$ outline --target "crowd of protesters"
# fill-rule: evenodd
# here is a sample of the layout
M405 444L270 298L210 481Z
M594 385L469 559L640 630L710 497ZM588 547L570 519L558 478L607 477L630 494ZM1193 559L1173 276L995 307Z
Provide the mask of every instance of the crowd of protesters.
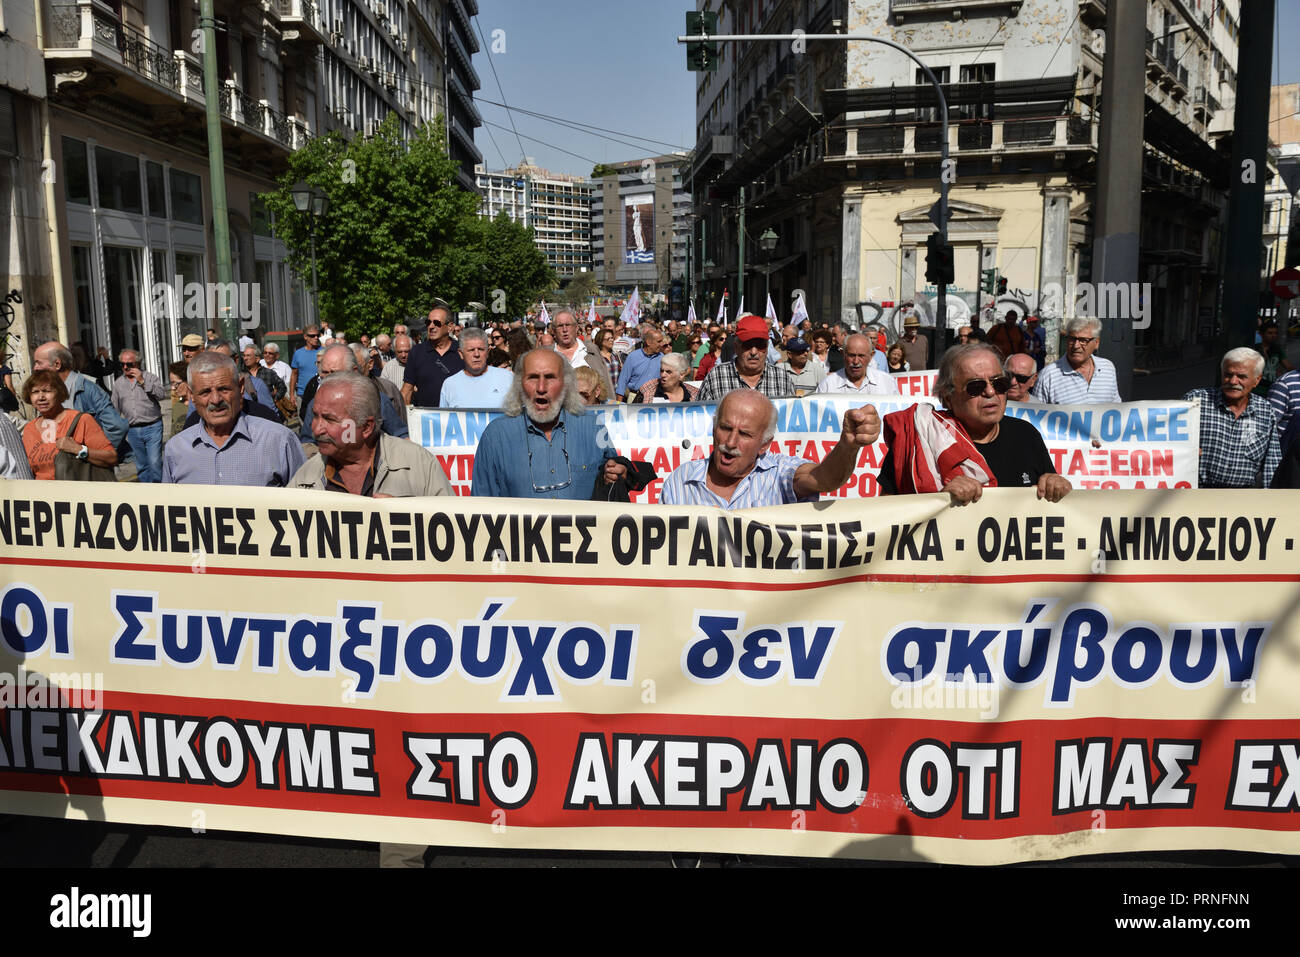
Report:
M584 311L561 307L547 320L494 320L462 328L451 309L439 301L422 321L349 342L325 325L305 328L301 346L284 355L276 341L223 341L216 328L185 336L163 376L144 368L139 350L110 352L48 342L35 349L32 374L16 389L6 363L3 388L22 395L0 419L0 474L13 478L98 478L130 459L137 481L334 487L332 419L319 417L316 394L327 379L346 374L348 406L373 415L374 437L362 445L371 458L370 492L396 472L392 440L409 441L407 410L411 407L502 409L516 424L483 434L475 493L572 497L576 490L639 481L635 471L605 469L605 452L591 461L576 461L601 444L577 426L588 407L608 403L715 402L739 390L774 399L820 394L897 395L894 375L933 369L934 335L915 314L905 315L893 342L877 327L861 330L809 319L782 327L750 314L731 323L645 319L630 324L613 315L589 321ZM883 492L949 490L955 502L975 501L978 486L1024 484L1053 500L1064 494L1036 432L1005 416L1006 403L1120 403L1115 367L1099 351L1103 323L1095 319L1070 319L1062 331L1062 355L1049 363L1039 319L1009 311L990 329L963 325L937 370L935 393L944 407L916 406L882 424L890 448L879 483ZM1300 371L1290 368L1276 323L1263 323L1256 348L1236 349L1223 357L1220 387L1187 393L1200 402L1200 487L1300 487ZM765 412L750 403L735 406L730 418L755 418L758 438L766 431ZM807 480L767 494L767 502L806 499ZM764 473L763 456L744 457L748 468ZM798 468L777 469L789 479ZM734 496L714 494L719 505Z

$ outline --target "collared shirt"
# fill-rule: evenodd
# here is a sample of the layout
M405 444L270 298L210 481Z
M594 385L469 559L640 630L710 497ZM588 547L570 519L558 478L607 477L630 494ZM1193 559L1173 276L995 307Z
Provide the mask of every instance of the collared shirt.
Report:
M245 414L241 415L223 446L217 446L201 421L173 437L164 447L163 483L276 487L285 486L305 461L300 443L288 429L272 421Z
M1281 460L1281 454L1275 413L1267 400L1252 394L1245 411L1238 417L1227 407L1221 390L1202 388L1186 393L1185 401L1200 400L1200 453L1198 475L1200 488L1269 488Z
M326 459L323 472L323 489L327 491L346 494L350 494L349 488L338 478L338 469L332 461ZM369 464L359 495L373 498L375 478L380 465L381 445L376 444L373 456Z
M446 379L463 369L464 364L456 342L452 341L447 352L441 355L430 340L412 346L404 372L403 382L412 384L415 390L412 399L412 405L429 408L441 405L441 388Z
M514 380L513 375L505 370L488 366L479 376L470 376L465 369L448 378L442 385L441 406L447 408L499 409Z
M618 455L609 436L594 414L572 415L562 410L548 441L540 428L523 413L513 416L501 416L490 423L482 433L474 458L472 494L476 496L589 500L606 460Z
M796 373L788 361L780 364L779 368L789 373L796 395L806 395L815 392L819 384L823 381L827 374L825 367L815 360L809 359L804 366L802 372Z
M63 405L91 415L100 427L112 448L118 448L126 436L129 426L128 422L114 408L109 394L92 380L79 373L71 372L64 383L69 393L69 400Z
M734 360L729 362L718 362L708 373L702 383L697 399L701 401L719 401L728 393L736 389L752 388L739 377ZM788 372L770 364L765 364L759 381L753 389L769 398L794 397L796 391Z
M162 414L160 401L167 398L167 390L159 377L145 370L141 370L143 382L138 382L125 376L119 376L114 383L111 395L112 406L127 420L129 426L133 427L151 424L161 420Z
M1274 382L1269 391L1267 398L1277 417L1279 433L1285 433L1294 414L1300 410L1300 369L1285 373Z
M1046 404L1089 404L1122 402L1118 389L1115 368L1109 360L1093 354L1092 359L1094 366L1091 381L1086 380L1081 373L1075 370L1064 356L1041 370L1034 394Z
M708 459L699 459L686 462L673 471L665 481L660 496L660 503L670 505L698 505L718 507L727 510L761 507L800 502L817 502L817 494L801 499L796 497L793 484L795 474L802 465L810 463L803 459L767 452L759 457L754 467L737 485L730 500L724 499L707 486Z
M896 382L889 373L882 373L872 365L867 367L860 386L855 386L847 377L844 372L833 372L828 374L816 388L819 393L878 395L892 395L900 393Z
M395 358L385 362L381 375L382 378L393 383L400 389L404 382L405 370L405 366Z
M660 363L662 356L659 352L648 357L643 349L636 349L627 356L619 374L615 391L617 395L625 395L638 391L644 383L660 376Z

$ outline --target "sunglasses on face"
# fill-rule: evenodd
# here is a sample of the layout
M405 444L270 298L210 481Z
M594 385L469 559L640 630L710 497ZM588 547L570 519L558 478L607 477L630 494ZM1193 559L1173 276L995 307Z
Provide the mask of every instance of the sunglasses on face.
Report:
M967 396L974 398L982 396L990 384L997 395L1005 395L1009 389L1011 382L1010 377L1004 375L991 379L971 379L964 386Z
M431 327L437 327L442 328L446 323L439 321L431 321L427 324Z
M124 369L126 369L138 367L138 362L122 362L121 365Z
M1021 385L1027 384L1031 379L1035 378L1037 373L1025 375L1026 374L1008 373L1008 375Z

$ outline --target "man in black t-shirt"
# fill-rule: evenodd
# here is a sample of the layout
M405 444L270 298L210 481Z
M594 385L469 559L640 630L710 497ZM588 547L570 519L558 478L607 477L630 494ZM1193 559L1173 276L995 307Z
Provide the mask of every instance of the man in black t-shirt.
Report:
M936 378L934 393L944 404L986 464L999 487L1037 487L1039 497L1056 503L1072 489L1069 481L1057 474L1040 433L1034 426L1020 419L1006 417L1006 395L1011 381L1003 371L1001 357L996 349L983 342L950 348L945 353ZM959 474L949 478L942 490L950 494L954 504L963 505L979 499L984 486L969 474ZM892 448L881 464L879 483L882 494L896 494L894 452Z

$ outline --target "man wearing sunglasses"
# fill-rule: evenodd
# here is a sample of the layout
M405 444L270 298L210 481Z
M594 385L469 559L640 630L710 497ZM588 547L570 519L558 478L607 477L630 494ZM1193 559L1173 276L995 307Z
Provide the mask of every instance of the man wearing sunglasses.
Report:
M1100 340L1101 322L1094 318L1078 318L1068 321L1065 329L1066 353L1054 363L1045 366L1040 373L1036 394L1045 404L1089 404L1121 402L1114 365L1106 359L1094 355Z
M1033 395L1032 390L1038 381L1038 370L1032 356L1024 353L1010 355L1004 362L1004 371L1011 381L1007 396L1007 400L1025 403L1041 404L1040 400Z
M610 484L626 476L627 468L614 460L617 453L606 431L588 410L579 392L575 372L558 352L540 347L525 354L501 408L505 414L491 422L482 433L474 459L472 494L476 496L578 500L590 500L599 478Z
M717 402L730 392L742 388L752 389L769 398L794 397L795 389L789 372L768 363L768 323L763 319L750 313L739 317L736 328L737 346L734 360L717 362L703 380L696 400Z
M158 483L161 479L163 430L161 401L167 398L167 389L159 377L141 367L139 355L135 350L125 349L118 354L122 373L114 382L111 394L112 405L128 422L127 440L136 462L138 481L142 483Z
M290 364L291 368L289 388L298 400L301 409L303 395L309 382L317 373L317 357L321 347L321 338L319 326L309 325L303 332L305 344L294 352Z
M952 347L943 354L933 392L948 410L944 412L920 405L885 416L885 441L891 446L882 463L878 479L881 494L945 491L956 506L979 500L985 486L1037 488L1038 498L1057 503L1072 489L1068 480L1057 474L1039 430L1022 419L1004 416L1012 379L1003 372L999 350L982 342Z
M457 344L451 337L451 309L440 302L429 313L425 341L412 348L405 366L402 394L408 405L430 408L440 406L442 382L465 367Z

